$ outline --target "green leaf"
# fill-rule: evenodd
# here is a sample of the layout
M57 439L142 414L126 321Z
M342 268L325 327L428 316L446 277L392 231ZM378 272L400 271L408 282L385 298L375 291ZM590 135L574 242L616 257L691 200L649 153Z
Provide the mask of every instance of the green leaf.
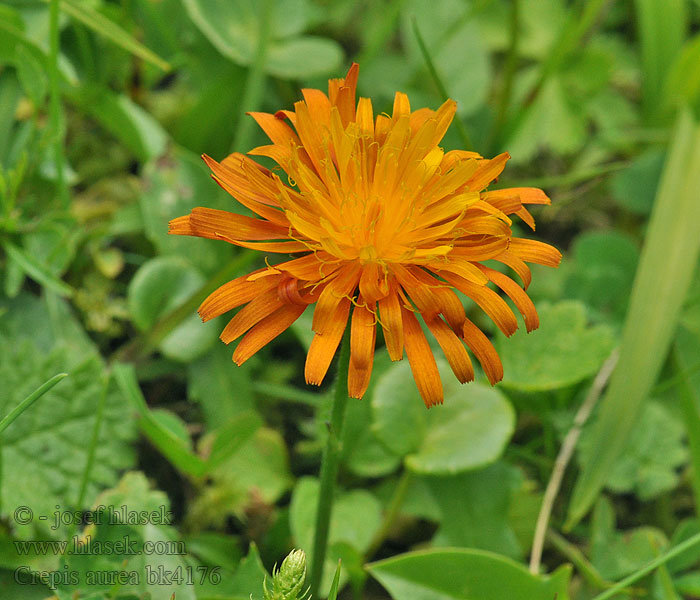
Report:
M81 94L78 98L84 109L97 119L105 129L111 133L127 147L140 161L145 162L150 159L159 157L165 152L168 136L162 127L151 115L125 95L112 92L106 88L91 87L81 90Z
M142 431L149 439L169 460L176 467L186 474L197 476L203 475L206 469L206 464L197 456L191 452L191 443L189 436L183 441L182 430L178 434L173 430L172 425L167 426L162 417L162 412L160 418L152 411L148 407L137 381L133 366L118 363L114 368L114 376L123 394L129 401L140 417L139 424Z
M170 65L138 41L118 25L86 3L78 0L61 0L60 7L64 12L127 51L165 71L170 70Z
M208 275L221 268L221 264L231 258L231 245L225 242L187 236L168 235L168 221L189 213L195 205L204 204L209 207L236 211L237 204L212 181L210 173L201 158L188 151L178 147L170 148L161 158L148 161L143 170L144 188L139 200L139 205L146 237L152 242L160 255L177 255L187 259L196 256L196 266Z
M433 539L433 545L440 546L468 547L488 550L514 558L520 558L522 551L508 522L509 512L514 493L522 485L522 477L517 469L504 463L497 463L479 470L446 477L425 477L424 480L441 512L441 525Z
M642 408L642 413L632 434L628 439L624 450L616 460L606 483L607 488L617 493L627 493L634 492L641 500L646 501L675 488L679 481L678 470L687 460L688 453L683 441L685 433L683 425L660 403L649 400ZM590 429L586 429L579 440L578 449L579 464L585 465L590 461L594 451L590 434Z
M643 76L643 97L646 114L651 116L663 106L659 100L662 96L665 81L669 72L669 65L673 64L685 40L688 23L688 4L683 0L669 0L661 4L653 0L635 0L635 4L641 48Z
M331 586L334 569L343 552L345 544L360 554L364 553L369 547L375 534L381 524L381 506L378 500L368 491L360 489L339 493L334 503L331 517L328 541L329 545L324 568L324 577L319 589L326 590ZM298 480L293 493L290 508L290 527L296 546L304 550L309 564L313 563L313 536L318 502L319 482L316 478L304 477ZM345 566L341 578L341 588L347 577Z
M412 552L369 564L367 569L389 592L394 600L502 600L508 598L521 598L529 600L568 600L568 586L572 571L568 565L559 568L550 576L538 576L530 574L525 567L507 558L483 550L451 549Z
M593 564L598 570L602 577L608 580L615 580L636 571L658 556L661 549L667 547L668 541L661 530L650 527L640 527L629 531L619 532L615 530L615 518L612 507L609 501L603 497L597 503L594 512L591 527L591 559Z
M4 240L2 245L9 258L18 265L21 270L40 284L62 296L66 296L70 297L74 292L73 288L53 275L46 266L42 264L24 250L8 241Z
M25 91L34 104L38 107L42 105L48 90L48 81L43 66L33 53L24 46L18 44L15 51L16 66L19 79Z
M600 408L600 415L591 438L595 453L583 468L576 483L568 513L567 525L571 526L583 517L608 479L616 459L622 451L637 424L641 406L653 386L668 351L683 301L689 288L700 252L700 240L695 225L700 219L700 205L695 194L700 187L700 128L688 112L680 114L672 139L671 150L666 164L636 275L624 330L619 360Z
M514 412L510 404L498 390L476 383L461 386L455 381L451 372L443 361L438 361L445 387L445 404L426 411L415 386L408 363L396 363L379 379L371 400L374 417L373 429L381 442L396 455L405 457L406 466L419 474L452 474L481 467L496 460L512 434L514 426Z
M589 307L620 320L624 317L638 259L639 253L636 244L628 237L613 230L588 232L579 235L574 242L569 263L571 270L564 284L564 293L566 297L580 299Z
M135 436L134 422L124 410L124 400L112 387L105 390L106 380L104 365L90 343L73 337L51 338L52 318L31 297L19 296L12 305L19 307L0 318L0 377L3 382L3 392L0 396L0 414L5 415L45 381L58 372L68 372L70 376L44 394L39 402L23 413L2 433L3 457L2 497L4 512L21 505L30 506L36 515L52 516L56 505L81 509L86 506L75 506L80 494L81 481L88 466L90 440L96 421L95 403L102 393L107 392L102 423L97 440L95 461L87 476L86 500L92 501L98 491L116 483L118 471L132 465L134 456L130 443ZM50 521L36 521L28 526L16 526L19 537L35 537L39 530L45 536L61 535L62 530L49 532ZM59 315L68 336L74 323L68 313Z
M696 35L686 42L682 50L676 57L671 67L667 72L664 88L665 105L670 108L679 108L686 105L696 106L700 96L700 35Z
M257 547L254 542L251 542L247 556L242 559L230 582L231 593L235 594L237 599L248 600L252 597L257 598L262 592L264 582L265 578L269 576L262 563Z
M662 149L650 149L636 157L629 167L620 171L611 178L610 189L618 205L636 214L647 215L651 213L661 175L666 152Z
M20 415L58 383L67 376L67 373L60 373L55 375L45 382L38 388L23 400L0 420L0 434L15 421Z
M111 543L127 540L130 548L125 552L119 552L119 546L113 545L113 552L76 553L68 554L63 559L66 570L77 573L78 585L68 585L66 581L58 586L59 598L89 597L98 592L106 593L114 586L97 581L91 582L90 577L100 572L124 572L129 579L127 584L119 586L120 594L133 594L139 597L171 597L174 593L179 600L195 600L195 593L192 585L188 585L185 557L186 548L171 525L173 517L167 495L161 491L152 490L144 474L140 472L131 472L124 475L118 486L101 494L95 502L95 506L111 507L106 511L98 512L100 523L92 527L88 533L91 545L98 542ZM131 524L122 522L120 515L143 512L150 516L146 524ZM162 548L161 552L149 552L145 543L152 544L154 548ZM173 574L170 580L158 576L159 572Z
M141 266L130 282L128 290L128 306L135 324L143 331L150 329L160 317L179 306L204 284L205 278L199 271L182 259L174 257L158 257L150 260ZM163 354L175 360L189 362L205 352L213 343L219 333L219 324L215 321L203 324L194 311L160 342L159 347Z
M586 308L578 301L563 301L553 305L541 304L538 308L540 319L540 328L528 334L522 328L509 339L498 339L497 345L504 367L504 386L527 392L533 392L558 389L572 385L596 373L614 347L613 331L607 326L586 327Z
M265 71L273 75L285 79L314 77L330 73L339 67L343 56L342 48L334 40L315 37L298 37L307 27L312 7L306 0L275 0L273 4L271 30L271 40L265 62ZM238 64L249 66L254 62L258 41L260 12L254 0L208 0L184 0L185 7L191 19L221 54Z

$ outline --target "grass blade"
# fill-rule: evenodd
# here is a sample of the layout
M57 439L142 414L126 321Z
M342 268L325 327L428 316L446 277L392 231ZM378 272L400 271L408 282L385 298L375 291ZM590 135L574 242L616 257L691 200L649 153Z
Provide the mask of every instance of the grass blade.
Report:
M134 38L118 25L85 3L74 0L61 0L60 5L61 10L97 33L105 37L132 54L139 57L165 71L169 71L171 67L169 63L161 58Z
M180 439L162 425L153 415L149 409L137 381L133 365L117 364L114 368L114 377L119 387L139 414L140 418L139 424L142 431L146 436L170 461L173 465L184 473L197 477L203 475L206 470L206 463L187 448Z
M687 15L686 0L666 0L662 2L655 0L635 0L635 5L641 49L643 80L643 103L647 116L651 116L659 107L659 99L662 95L669 68L674 62L685 40L688 20Z
M48 380L16 406L15 408L0 421L0 434L25 411L35 402L69 374L65 373L59 373Z
M64 297L71 297L74 291L73 288L53 275L45 266L40 263L33 257L17 246L8 241L3 241L2 245L9 259L16 263L23 272L42 285Z
M565 527L571 528L585 515L608 478L612 467L632 432L642 403L652 389L670 346L680 309L689 287L700 250L700 238L697 234L697 223L700 219L700 204L697 200L697 191L700 187L700 126L687 110L680 114L672 139L672 145L659 188L636 275L623 334L619 361L592 432L594 453L589 463L584 465L575 486Z

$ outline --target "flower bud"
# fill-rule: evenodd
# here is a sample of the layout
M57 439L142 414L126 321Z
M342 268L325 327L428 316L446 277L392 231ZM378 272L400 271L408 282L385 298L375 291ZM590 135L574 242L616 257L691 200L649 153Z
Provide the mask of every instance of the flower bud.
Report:
M306 560L305 553L301 550L293 550L284 560L279 569L273 569L272 584L270 589L266 578L263 588L263 592L264 600L302 600L306 596L306 592L302 592L306 574Z

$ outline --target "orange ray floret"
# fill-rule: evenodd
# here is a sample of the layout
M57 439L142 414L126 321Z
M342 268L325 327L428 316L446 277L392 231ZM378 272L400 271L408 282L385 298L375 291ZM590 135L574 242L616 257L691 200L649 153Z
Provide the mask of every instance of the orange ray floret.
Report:
M544 242L513 237L511 215L517 216L534 230L535 222L526 205L551 203L543 191L532 187L486 191L507 165L508 152L486 160L473 151L453 150L445 153L439 144L456 113L456 104L450 99L435 111L424 107L412 112L407 95L396 93L392 115L374 115L370 99L355 97L359 66L353 63L345 78L330 80L328 94L307 88L292 112L250 113L272 142L248 153L272 158L287 175L264 168L249 157L235 153L218 162L204 155L215 181L257 216L252 217L201 207L170 222L170 233L216 239L266 252L292 254L294 258L242 276L220 287L203 302L198 311L205 321L241 306L220 337L226 344L242 336L232 359L240 365L289 327L313 303L313 340L308 353L305 372L307 383L321 384L345 331L350 325L349 395L361 399L370 382L377 332L380 328L391 360L401 360L406 353L419 391L427 407L443 402L442 384L426 332L434 338L460 383L475 378L469 348L493 385L503 377L503 366L489 338L469 319L455 290L472 299L508 337L516 331L519 321L499 291L513 301L529 332L539 326L538 314L526 291L532 277L527 262L556 267L562 257L558 250ZM497 261L517 274L519 282L484 261Z

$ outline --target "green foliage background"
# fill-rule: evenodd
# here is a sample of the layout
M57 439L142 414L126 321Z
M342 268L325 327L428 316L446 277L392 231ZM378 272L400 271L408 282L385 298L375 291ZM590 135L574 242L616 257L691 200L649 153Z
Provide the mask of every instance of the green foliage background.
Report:
M199 154L217 157L267 143L245 111L290 108L303 87L325 88L328 77L342 77L351 61L360 62L359 94L371 97L377 111L390 110L395 90L407 92L414 108L440 105L444 93L458 101L458 119L442 143L447 149L468 147L488 156L507 150L513 156L497 186L542 186L554 203L536 212L538 238L557 245L565 255L560 269L535 268L530 294L540 311L541 329L505 340L476 309L469 315L494 338L505 368L504 382L492 389L484 377L461 387L444 367L445 405L426 412L405 363L391 363L380 348L366 399L348 403L340 475L322 591L328 590L340 558L340 598L585 600L603 598L613 583L637 572L640 577L613 597L700 598L700 546L694 543L668 561L665 553L700 533L700 234L700 1L679 0L0 0L0 420L58 372L69 374L0 431L0 598L235 600L262 597L263 578L296 546L311 556L320 456L327 429L330 386L307 388L302 375L310 328L310 314L239 369L218 337L224 317L202 325L194 309L213 288L262 264L264 257L221 242L167 236L167 221L201 205L237 211L236 202L211 181ZM614 353L619 365L581 434L547 523L543 561L534 574L527 569L537 517L560 448L603 363ZM149 555L18 552L17 541L70 541L75 534L98 541L181 542L186 552ZM102 505L173 512L169 524L50 524L54 510L82 511ZM155 568L174 574L170 581L84 582L88 573L144 573ZM69 571L81 574L79 583L38 578ZM29 506L37 518L20 524L15 509ZM18 579L18 566L36 574Z

